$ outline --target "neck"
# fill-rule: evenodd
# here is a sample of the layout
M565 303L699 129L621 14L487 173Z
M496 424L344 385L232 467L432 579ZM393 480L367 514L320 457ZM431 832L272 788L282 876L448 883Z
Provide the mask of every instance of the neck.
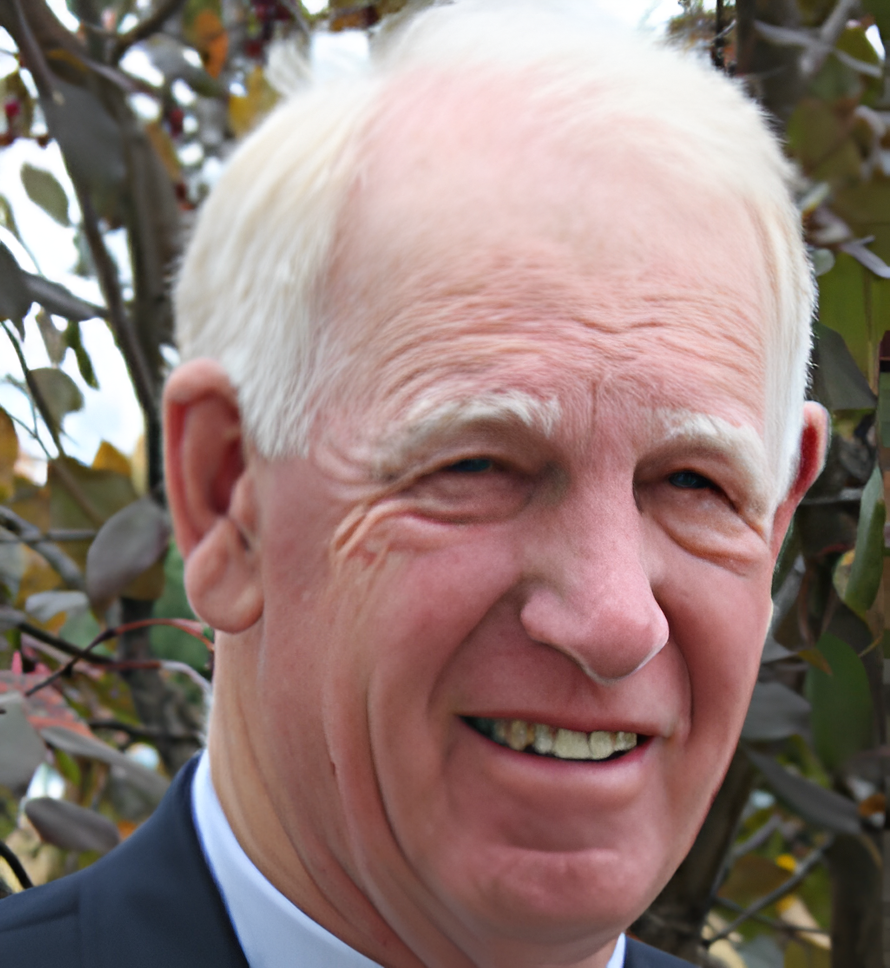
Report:
M275 764L267 762L260 739L253 731L253 719L236 683L243 680L226 662L218 663L214 677L214 702L211 715L208 748L213 785L229 825L245 853L272 885L317 923L361 953L389 968L424 968L421 962L398 938L330 850L304 831L287 829L276 807L274 791L281 786L275 782ZM218 636L218 650L246 651L242 642L225 643L226 636Z

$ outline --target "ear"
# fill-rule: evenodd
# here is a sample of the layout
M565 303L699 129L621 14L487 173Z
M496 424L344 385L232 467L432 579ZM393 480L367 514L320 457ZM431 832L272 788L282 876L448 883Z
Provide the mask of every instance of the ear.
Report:
M803 423L800 445L799 461L795 478L786 496L779 505L774 518L771 542L771 549L775 560L778 556L786 533L796 508L823 468L829 439L829 419L827 411L818 403L809 401L804 404Z
M253 625L262 614L263 600L255 538L256 507L252 465L246 459L236 392L218 362L201 358L181 365L171 374L164 391L165 457L167 491L177 544L185 560L185 589L195 613L216 630L231 633L243 631Z

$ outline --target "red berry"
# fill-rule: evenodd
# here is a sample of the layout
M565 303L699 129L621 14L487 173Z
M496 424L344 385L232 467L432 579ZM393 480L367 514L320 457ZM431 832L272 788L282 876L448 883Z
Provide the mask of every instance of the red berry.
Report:
M253 59L259 59L263 56L264 44L263 40L260 38L251 38L246 41L244 47L244 51L247 56Z
M167 111L166 115L167 125L171 136L176 137L180 136L183 130L184 112L182 108L175 106Z
M4 110L7 121L10 123L17 119L21 113L21 104L18 98L12 97L6 100L4 104Z

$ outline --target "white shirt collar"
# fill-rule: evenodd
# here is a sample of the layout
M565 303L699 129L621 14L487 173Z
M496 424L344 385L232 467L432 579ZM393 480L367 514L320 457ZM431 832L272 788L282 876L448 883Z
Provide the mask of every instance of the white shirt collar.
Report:
M247 856L234 835L218 800L211 778L208 754L204 751L200 759L193 778L192 793L193 818L206 860L219 889L250 968L290 968L294 965L311 965L315 968L381 968L378 964L359 953L311 919L273 886ZM622 933L606 968L624 968L626 941Z

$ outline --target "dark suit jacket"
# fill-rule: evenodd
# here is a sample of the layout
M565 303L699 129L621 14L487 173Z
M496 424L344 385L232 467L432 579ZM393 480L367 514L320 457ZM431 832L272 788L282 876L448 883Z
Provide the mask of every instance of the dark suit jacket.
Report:
M204 857L191 816L191 781L197 760L192 760L179 774L155 814L128 839L91 867L42 887L30 889L0 901L0 967L5 968L249 968ZM678 968L689 964L629 940L625 968Z

